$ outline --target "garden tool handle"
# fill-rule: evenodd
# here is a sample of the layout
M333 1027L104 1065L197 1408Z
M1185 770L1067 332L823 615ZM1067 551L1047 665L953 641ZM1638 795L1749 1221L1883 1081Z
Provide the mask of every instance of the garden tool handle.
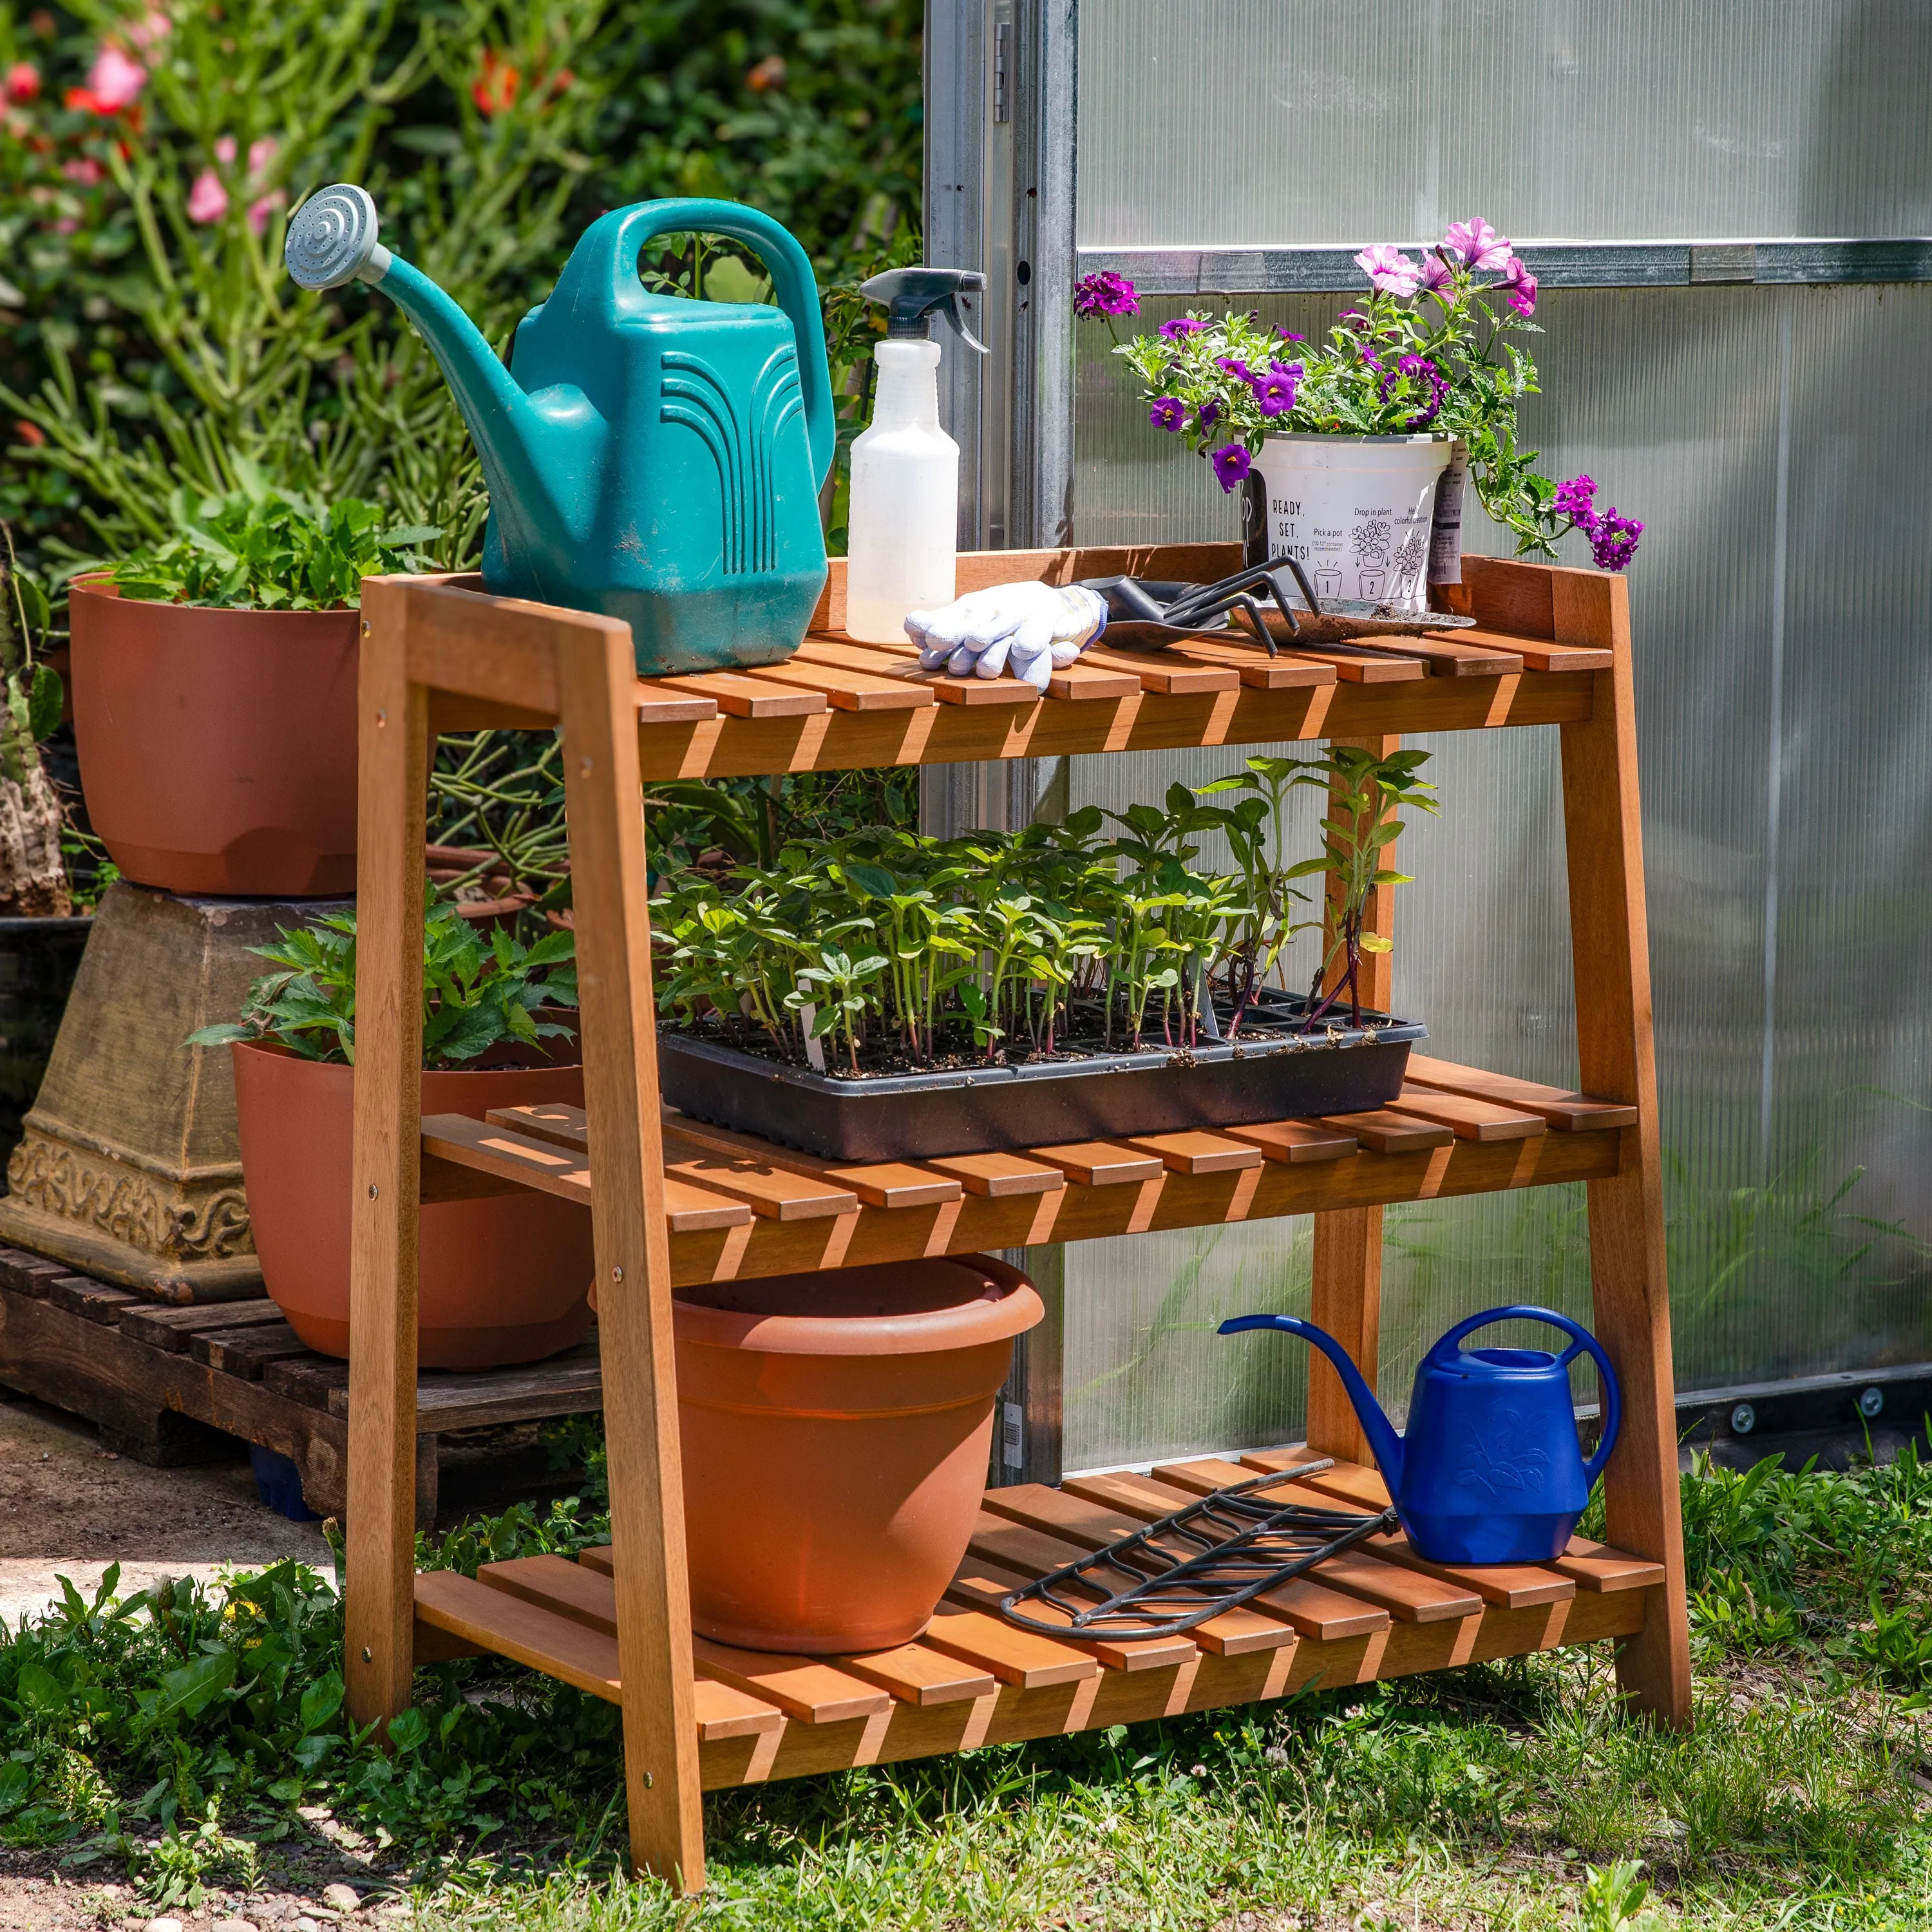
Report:
M1558 1366L1565 1367L1586 1349L1596 1362L1602 1380L1604 1424L1597 1452L1585 1464L1586 1481L1593 1486L1615 1445L1621 1422L1620 1388L1616 1375L1605 1352L1593 1335L1573 1319L1558 1312L1531 1305L1511 1305L1487 1310L1457 1324L1439 1339L1430 1352L1430 1360L1445 1359L1454 1353L1466 1336L1483 1327L1508 1319L1532 1320L1559 1328L1574 1338L1573 1346L1558 1358Z
M809 258L796 239L772 218L742 204L705 197L680 197L651 201L623 211L608 236L611 279L634 278L644 244L662 234L693 232L722 236L744 244L757 255L771 274L778 303L794 329L807 435L816 482L821 488L832 465L836 442L836 430L818 286Z

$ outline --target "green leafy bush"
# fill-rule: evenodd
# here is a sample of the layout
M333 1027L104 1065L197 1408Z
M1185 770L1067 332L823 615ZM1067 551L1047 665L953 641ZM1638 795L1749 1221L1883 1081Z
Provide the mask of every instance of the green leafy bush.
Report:
M169 542L139 549L116 566L112 578L124 596L138 598L236 608L302 610L352 609L358 602L362 578L415 564L404 553L441 535L433 525L385 530L386 516L377 506L351 497L326 506L266 488L250 465L242 472L249 486L224 497L196 500L184 488L172 493L169 521L178 534Z
M578 1003L573 934L554 932L528 947L499 928L484 936L450 904L433 905L426 917L423 961L424 1066L432 1068L470 1063L494 1047L514 1046L541 1052L546 1040L574 1039L574 1031L555 1016ZM353 1064L355 1054L356 916L353 912L328 916L253 950L279 968L253 983L239 1023L210 1025L190 1035L186 1044L208 1046L266 1039L310 1060Z

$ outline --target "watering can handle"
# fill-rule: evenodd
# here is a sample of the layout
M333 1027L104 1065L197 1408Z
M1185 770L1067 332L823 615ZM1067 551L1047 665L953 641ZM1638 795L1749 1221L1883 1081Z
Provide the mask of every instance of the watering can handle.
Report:
M1558 1366L1565 1367L1586 1349L1593 1357L1601 1376L1604 1395L1604 1425L1597 1452L1585 1465L1586 1480L1593 1486L1615 1445L1621 1423L1620 1388L1616 1375L1604 1351L1593 1336L1571 1318L1556 1311L1528 1305L1512 1305L1487 1310L1456 1324L1438 1340L1430 1352L1430 1360L1445 1359L1456 1352L1463 1338L1479 1328L1508 1319L1527 1319L1556 1326L1575 1338L1572 1346L1558 1358Z
M836 430L818 287L810 260L796 239L772 218L745 205L710 198L684 197L650 201L620 212L606 239L613 280L636 277L639 256L645 244L662 234L692 232L720 235L742 243L758 256L771 274L779 307L791 322L796 340L807 436L817 484L822 488L836 450Z

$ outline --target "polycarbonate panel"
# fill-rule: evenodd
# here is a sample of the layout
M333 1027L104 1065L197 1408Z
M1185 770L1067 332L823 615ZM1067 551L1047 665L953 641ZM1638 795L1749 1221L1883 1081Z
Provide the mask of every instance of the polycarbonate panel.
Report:
M1932 289L1563 291L1541 304L1544 392L1526 406L1526 437L1557 476L1586 470L1647 530L1630 578L1678 1386L1699 1388L1932 1358L1932 871L1931 524L1925 483L1932 394L1918 374L1932 329ZM1520 730L1424 738L1444 809L1404 840L1395 962L1397 1010L1430 1026L1433 1052L1565 1084L1576 1079L1556 731ZM1284 1223L1077 1245L1067 1250L1065 1465L1072 1468L1292 1436L1300 1426L1306 1352L1292 1342L1215 1341L1214 1324L1250 1306L1306 1310L1307 1226ZM1563 1187L1390 1211L1382 1391L1399 1406L1420 1349L1459 1315L1523 1298L1588 1315L1582 1189ZM1084 543L1233 536L1235 514L1203 465L1148 426L1100 328L1080 331L1076 527ZM1068 802L1119 806L1235 766L1235 751L1076 760ZM1257 302L1264 318L1313 334L1336 301L1274 297ZM1141 318L1150 327L1182 304L1158 304Z
M1932 179L1924 161L1925 92L1932 65L1932 15L1914 0L1084 0L1080 9L1078 243L1084 248L1258 247L1436 239L1448 221L1480 213L1519 241L1893 237L1932 232Z

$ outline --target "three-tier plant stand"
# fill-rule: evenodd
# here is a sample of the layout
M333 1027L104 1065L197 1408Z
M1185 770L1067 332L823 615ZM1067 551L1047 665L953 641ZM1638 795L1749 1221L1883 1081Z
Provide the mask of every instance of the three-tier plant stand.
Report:
M1036 1737L1609 1638L1631 1705L1673 1725L1688 1720L1690 1692L1627 602L1620 578L1468 558L1465 590L1478 629L1274 657L1209 642L1147 656L1094 650L1040 695L1028 684L920 674L908 652L856 644L842 634L842 565L797 656L767 669L640 681L622 622L482 595L472 579L374 578L364 584L360 705L360 882L346 1678L356 1720L388 1719L409 1706L414 1664L467 1652L497 1652L621 1704L633 1860L688 1890L703 1884L703 1790ZM1398 1103L1348 1118L844 1168L670 1115L658 1100L640 785L657 779L1322 739L1392 751L1406 733L1542 726L1559 730L1581 1092L1417 1056ZM670 1304L679 1284L1304 1214L1316 1217L1312 1313L1376 1378L1383 1209L1390 1203L1579 1180L1587 1184L1595 1328L1623 1383L1624 1430L1605 1475L1610 1546L1579 1541L1550 1564L1446 1570L1385 1537L1180 1640L1127 1644L1047 1639L1004 1624L994 1609L1006 1588L1255 1469L1332 1455L1324 1492L1358 1502L1386 1500L1333 1372L1312 1364L1307 1448L989 1492L967 1559L926 1636L886 1654L826 1660L754 1654L694 1640L689 1622ZM478 1578L414 1572L416 1254L419 1203L523 1186L581 1201L593 1218L613 1527L608 1550L486 1566ZM473 1120L421 1115L419 979L427 768L437 732L554 724L564 737L587 1105ZM1126 571L1154 578L1212 580L1239 565L1233 545L962 556L961 590L1030 575L1055 581ZM1385 956L1364 998L1388 1009Z

